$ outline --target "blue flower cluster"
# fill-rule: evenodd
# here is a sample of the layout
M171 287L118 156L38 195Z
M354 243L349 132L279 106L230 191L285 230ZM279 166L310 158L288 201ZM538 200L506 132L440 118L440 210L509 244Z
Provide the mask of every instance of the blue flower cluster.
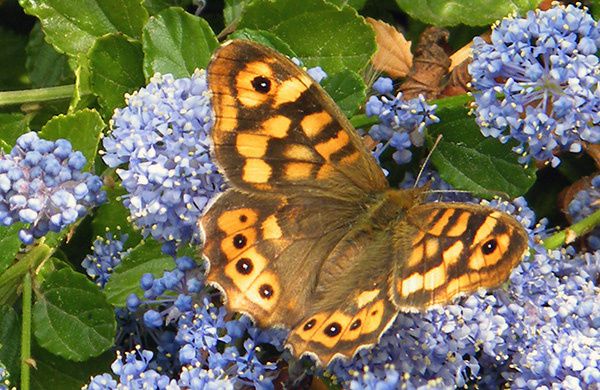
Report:
M87 256L82 262L82 266L90 277L95 280L96 284L102 288L106 285L115 267L120 264L123 257L127 255L128 251L123 250L125 243L129 236L125 234L121 234L119 238L107 232L105 238L97 237L92 246L93 253Z
M208 201L224 188L224 181L209 155L209 132L213 123L211 106L204 71L197 71L189 78L174 79L172 75L155 75L147 86L127 97L127 107L116 110L111 122L112 133L103 140L105 150L104 161L111 167L126 166L116 170L128 194L124 198L124 205L129 208L132 221L147 234L160 241L176 244L200 240L196 223Z
M86 164L86 159L80 151L73 151L69 141L62 139L54 141L40 139L35 132L29 132L19 137L10 153L0 155L0 224L6 226L19 222L29 225L19 231L19 237L25 244L31 244L35 238L40 238L50 231L58 232L85 215L89 209L105 201L107 195L101 190L102 182L100 178L82 170Z
M92 390L125 389L167 389L171 390L180 389L176 385L176 380L171 381L168 376L159 374L156 370L147 368L153 356L153 351L137 349L126 353L124 359L118 351L117 357L111 366L112 371L119 379L119 383L108 373L103 374L93 377L90 383L83 389Z
M410 150L411 145L422 146L424 141L423 130L427 126L440 120L435 115L436 105L428 105L423 96L408 100L404 100L401 92L394 96L392 79L381 77L373 84L373 88L379 95L370 97L366 104L366 116L379 116L380 123L371 127L368 133L374 140L385 144L376 150L375 157L378 158L389 145L396 150L392 156L396 163L403 164L411 160L412 154Z
M10 379L9 381L10 376L4 365L0 362L0 390L8 390L17 389L15 388L10 387Z
M115 389L125 385L132 385L131 380L145 379L152 382L153 388L183 389L228 388L251 386L268 389L273 387L272 381L279 374L278 365L264 360L269 354L263 353L266 345L268 350L280 351L285 335L282 331L258 329L252 325L248 317L244 316L231 320L224 307L213 304L216 294L207 292L201 279L203 272L190 257L181 257L176 260L177 267L172 271L165 272L162 277L156 278L147 273L140 282L145 296L141 299L133 294L127 298L127 308L133 312L143 311L143 325L158 345L156 357L148 351L127 354L127 364L123 365L120 356L113 366L113 373L120 377L118 382L108 373L93 377L89 387L97 383L108 383L104 389ZM168 377L155 374L158 366L164 371L170 371L178 380L168 381ZM121 374L130 369L126 379Z
M589 187L578 192L571 201L567 207L567 211L569 215L574 222L577 222L590 215L594 212L600 209L600 174L591 180ZM600 250L600 227L596 227L587 237L587 243L592 250Z
M550 161L552 166L557 166L561 160L554 153L560 150L578 152L582 150L581 142L600 143L600 82L599 61L596 54L600 46L600 29L587 10L571 5L554 7L546 11L530 11L525 18L512 17L503 19L492 31L490 44L478 37L473 40L473 62L469 65L476 106L476 119L484 135L497 138L504 142L512 138L520 144L513 149L521 155L521 162L526 163L532 158L542 161Z
M400 387L420 389L465 387L474 382L483 388L499 388L508 383L513 388L589 388L600 383L600 365L597 360L600 347L600 288L597 277L600 267L600 253L574 256L574 250L557 250L549 253L540 245L540 238L545 234L547 222L543 220L536 224L534 214L521 197L512 204L493 201L489 205L513 214L525 226L529 227L530 243L536 254L516 267L511 276L509 290L499 289L490 294L477 293L445 307L431 310L424 314L400 313L394 324L382 337L378 345L371 349L362 351L350 362L336 361L329 368L334 376L345 388L391 389Z

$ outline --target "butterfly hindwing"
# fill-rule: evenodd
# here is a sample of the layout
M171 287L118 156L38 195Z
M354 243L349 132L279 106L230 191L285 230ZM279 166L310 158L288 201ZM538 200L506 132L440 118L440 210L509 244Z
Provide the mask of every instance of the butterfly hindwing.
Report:
M328 255L321 271L313 299L310 304L308 314L294 326L287 341L296 356L310 353L326 366L334 356L350 357L360 348L374 344L395 317L398 311L388 297L389 285L388 270L393 261L393 253L389 244L391 240L390 231L365 228L349 232Z
M273 50L249 41L238 40L227 43L217 50L208 68L208 82L213 95L215 122L212 135L216 160L233 186L249 191L266 191L282 193L319 192L326 196L346 198L386 188L387 182L379 167L363 146L360 138L334 103L321 87L291 61ZM345 192L335 191L341 185L345 187Z
M412 207L408 212L402 229L411 233L395 241L396 251L394 287L391 291L392 300L399 308L412 309L422 309L435 304L443 304L460 294L472 292L480 288L491 288L496 287L508 278L511 270L523 257L528 247L527 236L523 228L516 220L497 210L483 206L457 203L430 203Z

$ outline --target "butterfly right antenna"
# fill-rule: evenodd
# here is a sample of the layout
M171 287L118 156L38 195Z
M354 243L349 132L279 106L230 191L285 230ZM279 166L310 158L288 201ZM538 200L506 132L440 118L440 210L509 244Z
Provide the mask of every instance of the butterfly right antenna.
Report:
M430 160L432 154L438 145L441 140L443 136L442 134L439 134L431 149L427 155L425 160L418 174L414 184L412 188L416 188L425 169Z

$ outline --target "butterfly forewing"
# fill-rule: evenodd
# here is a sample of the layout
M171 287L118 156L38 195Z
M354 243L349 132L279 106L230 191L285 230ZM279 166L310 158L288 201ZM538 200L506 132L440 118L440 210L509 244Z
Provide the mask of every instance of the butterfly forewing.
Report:
M237 187L250 191L267 191L297 194L307 190L324 196L356 199L363 194L384 189L388 185L379 167L364 148L360 139L347 120L320 86L288 59L272 50L249 41L233 41L219 48L208 68L208 82L213 95L215 122L212 135L216 160L231 183ZM332 191L342 186L345 191Z

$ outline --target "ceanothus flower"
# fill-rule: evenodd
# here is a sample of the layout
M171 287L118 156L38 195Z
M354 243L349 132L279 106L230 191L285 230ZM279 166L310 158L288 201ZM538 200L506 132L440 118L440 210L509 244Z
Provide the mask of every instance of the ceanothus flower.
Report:
M159 374L157 371L148 368L149 363L152 359L153 355L153 351L137 349L126 353L124 358L118 351L116 360L112 363L111 368L114 375L118 377L118 383L111 375L106 373L92 377L89 385L83 387L87 390L103 390L116 389L120 390L137 389L180 390L173 379L173 382L168 376Z
M281 350L284 338L283 332L276 330L261 330L253 326L249 318L245 316L230 319L226 310L222 305L216 304L216 295L207 293L201 280L202 270L191 258L184 256L176 260L177 267L171 271L165 271L160 278L146 273L140 282L145 296L141 299L132 294L127 300L128 309L134 312L142 312L143 325L156 341L161 333L174 331L173 336L166 342L158 342L159 350L155 360L161 363L149 362L149 367L162 366L174 374L180 372L179 384L183 387L194 385L197 389L202 384L211 383L210 387L219 383L226 387L230 384L239 387L245 385L272 388L272 382L279 372L277 364L265 360L261 349L266 345L271 345L269 349Z
M8 226L19 221L28 225L19 231L19 237L25 244L31 244L35 238L40 238L50 231L58 232L87 214L88 210L106 200L106 193L101 190L102 182L99 177L82 171L87 161L81 152L72 150L71 143L63 138L53 141L40 139L34 131L20 136L10 154L0 154L0 224Z
M428 105L423 96L408 100L404 100L401 91L394 96L392 79L381 77L372 85L378 95L369 97L366 106L366 116L379 116L380 123L371 127L368 133L375 141L384 142L383 146L378 148L375 155L377 159L388 146L396 149L392 156L396 163L403 164L410 161L412 154L409 149L412 145L417 146L422 146L424 141L423 130L427 126L440 120L435 115L436 105Z
M224 188L224 181L209 155L209 133L213 123L209 92L204 71L197 71L189 78L174 79L172 75L155 75L147 86L127 97L127 107L116 110L111 122L112 133L102 140L105 150L104 161L111 167L125 166L116 170L128 194L123 199L125 206L129 208L132 221L146 233L160 241L169 243L173 253L175 244L197 241L199 237L196 223L208 201Z
M10 375L8 371L5 366L1 363L0 364L0 390L12 390L17 388L15 388L10 386Z
M541 161L549 161L554 168L561 160L553 153L560 150L575 152L581 151L583 142L595 143L600 142L600 65L596 54L600 45L600 29L587 10L571 5L554 7L546 11L530 11L525 18L507 17L494 27L491 36L491 44L478 37L473 40L473 62L469 65L474 91L476 119L484 135L497 138L503 142L514 139L520 144L513 149L521 155L520 162L527 163L532 158Z
M82 262L82 266L90 277L95 280L96 285L104 287L108 281L115 267L120 264L123 257L127 255L128 251L123 251L124 245L128 238L127 234L121 234L119 238L107 232L105 238L97 237L92 246L93 253L87 256Z
M583 189L576 194L568 205L567 211L575 223L590 215L594 212L600 209L600 174L591 180L590 187ZM592 250L596 250L600 249L600 227L596 227L587 237L587 243Z

